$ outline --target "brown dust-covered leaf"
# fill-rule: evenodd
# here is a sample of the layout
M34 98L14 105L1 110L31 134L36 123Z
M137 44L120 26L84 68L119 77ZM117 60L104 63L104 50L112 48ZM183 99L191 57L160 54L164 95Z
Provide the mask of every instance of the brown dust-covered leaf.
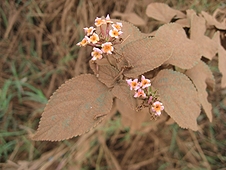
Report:
M207 65L204 62L200 61L197 65L187 71L186 74L189 78L190 77L197 89L199 97L200 103L201 103L204 110L206 114L210 121L212 121L212 105L207 101L208 94L206 90L207 85L206 82L211 82L211 84L215 84L215 81L211 71Z
M125 80L122 80L116 84L112 90L112 94L117 98L119 99L124 103L130 108L133 110L135 110L137 105L136 99L132 96L134 96L134 91L131 91Z
M217 31L214 36L213 39L218 45L218 63L219 71L221 72L222 76L221 83L221 87L224 88L226 87L226 51L222 45L221 46L220 33L221 32Z
M196 15L195 11L191 10L188 10L187 12L189 19L190 17L191 23L190 34L190 38L199 44L202 56L203 56L211 60L215 55L217 51L217 46L216 42L215 42L211 39L209 37L205 36L206 28L206 22L204 18Z
M194 41L188 39L183 29L179 24L175 24L171 23L172 24L167 24L159 28L156 33L154 38L148 38L140 39L136 41L130 43L123 48L123 52L126 58L133 67L133 68L125 72L125 75L129 77L135 77L146 72L154 69L158 67L164 63L172 64L184 69L188 69L193 67L197 63L201 57L199 53L199 49Z
M185 14L178 10L176 10L172 8L170 8L167 4L161 3L152 3L148 5L146 11L147 16L163 22L165 23L169 23L173 18L185 18Z
M226 25L223 21L222 23L218 22L215 18L206 12L204 11L201 12L201 13L207 22L208 25L214 26L218 29L222 30L226 30Z
M199 45L194 41L188 39L186 34L184 30L181 25L177 24L168 24L161 27L162 30L156 33L156 37L160 38L165 41L167 41L164 43L167 43L169 52L171 48L171 53L167 54L171 56L168 61L165 62L179 67L183 69L189 69L193 67L193 66L197 64L201 57ZM166 40L163 39L168 39Z
M156 77L152 82L153 87L158 90L158 92L160 96L160 98L163 103L165 107L165 111L175 120L180 127L184 128L188 128L194 130L198 130L198 126L196 120L198 116L200 113L200 104L197 91L196 90L193 84L189 79L188 77L183 74L180 73L172 70L161 70Z
M127 127L130 127L130 133L133 133L141 128L142 124L143 123L148 120L149 115L148 108L145 108L140 111L137 111L133 110L125 104L125 103L118 99L116 99L116 106L118 110L121 114L122 124Z
M90 66L96 75L98 79L99 80L103 83L108 87L112 87L114 83L115 80L114 79L119 73L119 71L113 66L112 66L108 63L106 58L102 58L104 59L98 60L95 64L94 62L90 60L90 63L89 61Z
M71 79L64 84L53 94L45 108L37 131L33 138L35 140L44 140L57 141L71 138L85 133L98 124L104 118L107 113L109 113L112 106L112 96L108 89L105 85L98 81L96 77L92 75L82 75Z
M138 26L142 26L146 24L145 23L144 19L143 19L135 13L133 12L125 13L121 13L116 11L112 13L112 16L116 17L120 17L124 20L128 21L133 24Z
M114 22L121 22L123 26L122 29L123 34L120 35L120 36L123 40L123 42L121 44L115 45L116 50L119 50L124 46L129 43L142 38L147 37L147 35L142 33L137 27L130 23L125 21L114 19L111 20Z

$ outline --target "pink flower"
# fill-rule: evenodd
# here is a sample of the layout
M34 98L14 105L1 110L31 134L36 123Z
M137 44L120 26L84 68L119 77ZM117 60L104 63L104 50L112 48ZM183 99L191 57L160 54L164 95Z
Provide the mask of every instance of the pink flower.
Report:
M103 58L102 57L102 51L98 48L94 47L92 53L90 54L94 57L90 60L96 61L95 60Z
M153 103L152 107L152 111L156 113L154 114L160 116L161 115L161 111L164 110L164 107L162 103L158 101L157 101Z
M112 54L112 52L114 49L111 42L107 42L101 45L102 47L101 51L102 49L102 52L109 54Z
M123 32L116 29L112 29L114 30L110 30L109 35L114 38L119 38L119 37Z
M89 38L91 43L96 44L99 40L99 36L95 33L93 33L93 35Z
M133 79L135 80L130 79L127 79L126 81L130 87L130 90L134 90L132 89L137 90L140 88L140 82L139 84L138 79Z
M141 85L143 89L148 87L151 86L150 80L145 78L146 77L142 75L141 78Z
M93 27L88 27L90 28L87 27L85 28L84 29L84 30L87 36L92 35L94 31L95 30L97 30Z
M115 23L117 24L112 24L112 26L115 30L116 29L120 31L122 27L122 23L118 22Z
M85 36L82 41L76 44L77 45L81 47L82 46L86 46L90 41L90 39L86 36Z
M138 90L135 94L134 96L135 98L140 97L146 98L146 94L145 93L142 89L138 89Z
M105 19L105 22L108 23L112 24L113 22L113 20L112 22L108 13Z
M106 23L107 22L103 19L98 17L96 17L95 21L95 25L98 27Z
M150 95L148 102L149 105L152 101L153 97L151 96Z

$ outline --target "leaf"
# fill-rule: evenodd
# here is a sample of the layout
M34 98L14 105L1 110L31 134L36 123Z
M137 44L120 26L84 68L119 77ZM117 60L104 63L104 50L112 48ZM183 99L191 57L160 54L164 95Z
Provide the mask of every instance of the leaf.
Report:
M220 32L218 31L217 31L214 36L213 39L218 45L218 63L219 71L221 72L222 76L221 83L221 87L224 88L226 87L226 51L221 44L220 36Z
M185 14L180 11L174 9L169 7L167 4L161 3L152 3L148 5L146 11L146 15L149 17L151 17L157 20L161 21L165 23L169 23L173 18L185 18Z
M90 63L90 66L94 72L97 76L98 80L99 80L103 83L108 87L112 87L113 86L115 81L114 79L119 73L119 72L116 68L112 66L108 63L106 58L104 58L102 59L95 62L97 63L92 63L94 62L90 60L89 65ZM97 68L98 66L98 70L97 72Z
M207 22L208 25L210 25L214 26L218 29L222 30L226 30L226 25L223 21L222 23L218 22L215 18L206 12L204 11L201 12L201 13Z
M128 21L133 24L135 25L142 26L146 24L143 18L139 17L136 13L132 12L126 13L121 13L116 11L114 12L113 12L112 16L116 17L120 17L124 20Z
M95 76L87 74L88 75L82 75L71 79L64 84L53 94L45 108L37 131L33 138L35 140L42 140L57 141L71 138L85 133L102 121L105 114L109 113L112 106L112 102L113 98L110 92L106 86L97 80Z
M202 56L203 56L211 60L215 55L217 52L217 45L213 40L206 36L205 35L206 30L205 19L196 15L195 11L191 10L190 10L186 12L188 12L188 17L190 18L191 22L190 35L190 39L194 40L195 41L199 44Z
M125 104L133 110L135 110L137 105L137 101L136 100L133 96L134 96L134 91L131 91L125 80L122 80L116 84L112 90L112 94L117 98L124 102Z
M167 39L165 43L169 44L167 48L169 48L168 50L169 52L171 48L171 53L167 54L171 56L167 62L166 60L166 63L174 65L183 69L189 69L191 68L198 63L201 57L199 45L194 41L188 39L186 34L183 28L179 24L173 23L172 24L168 24L161 27L160 29L163 29L158 33L161 35L156 35L156 37L163 39L161 40Z
M193 130L197 130L198 128L196 120L198 116L200 113L200 105L199 101L198 94L193 84L189 79L188 77L181 73L171 70L170 70L164 69L166 70L161 70L156 77L152 82L153 87L158 90L159 95L162 102L168 115L170 115L180 127L184 128L188 128Z
M148 108L145 108L140 111L137 111L133 110L126 105L125 103L118 99L116 99L116 106L118 110L121 114L122 124L123 125L127 127L130 127L130 133L133 133L138 130L142 127L142 123L143 123L147 120L148 120L149 115L148 110Z
M206 90L207 84L206 86L206 81L211 82L213 83L211 84L215 84L215 81L212 73L208 66L203 62L201 60L198 64L186 72L186 75L191 78L191 79L195 85L198 91L199 99L206 114L210 121L212 121L212 105L207 101L208 94Z
M158 29L156 33L154 38L148 38L140 39L136 41L132 42L127 45L122 49L125 57L133 67L133 68L125 72L125 75L129 77L137 77L137 76L154 69L158 67L164 63L172 64L177 66L183 69L188 69L193 67L200 60L201 56L199 53L199 49L194 41L189 40L186 35L182 27L178 24L170 23L172 24L166 24Z
M114 22L121 22L123 26L122 29L123 34L120 35L120 36L123 40L124 41L120 44L114 46L116 49L117 50L119 51L121 48L129 43L142 38L147 37L147 35L140 32L140 31L137 27L130 23L125 21L114 19L111 20Z

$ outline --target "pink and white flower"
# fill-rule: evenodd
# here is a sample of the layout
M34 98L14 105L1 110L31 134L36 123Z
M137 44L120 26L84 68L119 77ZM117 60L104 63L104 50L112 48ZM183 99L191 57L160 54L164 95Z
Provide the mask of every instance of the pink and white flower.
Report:
M96 17L95 21L95 25L98 27L104 24L106 24L106 21L104 19L97 17Z
M87 27L85 28L84 29L84 30L87 36L89 36L93 34L93 33L96 29L93 27L88 27L90 28Z
M152 106L152 111L156 114L154 115L160 116L161 115L161 111L164 110L164 107L162 103L158 101L157 101L153 103Z
M116 29L111 30L109 31L109 35L114 38L119 38L119 37L123 32Z
M96 44L99 40L99 36L95 33L93 33L93 34L89 39L91 43Z
M142 75L141 78L141 85L143 89L148 87L151 86L150 80L145 78L146 77Z
M111 24L113 23L113 20L112 22L108 13L105 19L105 22Z
M100 59L104 56L102 56L102 51L98 48L94 47L92 53L91 51L91 55L94 57L90 60L96 61L94 60Z
M112 54L112 52L114 49L111 42L107 42L101 45L102 49L101 49L103 53Z
M145 94L144 90L140 89L138 89L138 92L137 90L134 96L135 98L139 97L146 98L146 94Z
M122 28L122 23L118 22L115 23L117 24L112 24L112 26L113 28L118 30L119 32Z
M90 44L90 39L86 36L85 36L82 41L76 44L77 45L81 47L82 46L86 46L89 42Z
M126 81L129 86L130 86L130 90L138 90L140 87L140 82L139 84L138 79L134 79L134 80L131 79L127 79Z

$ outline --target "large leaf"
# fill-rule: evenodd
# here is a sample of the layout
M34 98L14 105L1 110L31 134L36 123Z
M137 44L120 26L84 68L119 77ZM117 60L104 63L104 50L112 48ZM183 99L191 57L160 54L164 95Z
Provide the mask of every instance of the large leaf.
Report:
M204 18L196 15L195 11L191 10L187 10L188 17L190 18L191 22L190 35L190 39L194 40L195 41L200 45L201 55L211 60L215 55L217 52L217 46L216 42L215 42L211 39L209 37L205 36L206 28L206 22Z
M210 121L212 121L212 105L207 101L208 94L206 90L207 85L206 82L213 82L210 84L214 84L215 82L214 78L211 71L207 65L203 62L201 60L198 64L191 69L186 72L186 75L190 77L195 85L198 91L199 98L203 108L206 114Z
M173 18L185 18L185 14L180 11L174 9L169 7L167 4L161 3L152 3L148 5L146 11L147 16L151 17L157 20L161 21L165 23L169 23Z
M82 75L71 79L61 86L53 95L50 99L44 110L39 126L38 130L32 139L37 140L44 140L57 141L67 139L75 136L80 135L88 131L95 126L103 119L105 114L109 113L112 106L112 102L113 98L107 87L105 85L98 81L96 77L92 75Z
M192 68L196 64L197 64L201 56L199 52L199 49L194 41L190 40L186 37L185 31L183 29L179 24L175 24L171 23L172 24L166 24L158 29L156 33L154 38L148 38L140 39L136 41L130 43L123 47L123 52L125 57L133 67L133 68L125 72L125 75L129 77L135 77L146 72L154 69L158 67L164 63L172 64L184 69Z
M160 98L163 103L165 107L165 111L177 122L180 127L185 128L189 128L193 130L197 130L198 128L196 120L198 116L200 113L200 106L198 94L193 84L189 79L188 77L183 74L180 73L172 70L161 70L156 77L152 82L153 87L158 90L158 92L160 96Z

